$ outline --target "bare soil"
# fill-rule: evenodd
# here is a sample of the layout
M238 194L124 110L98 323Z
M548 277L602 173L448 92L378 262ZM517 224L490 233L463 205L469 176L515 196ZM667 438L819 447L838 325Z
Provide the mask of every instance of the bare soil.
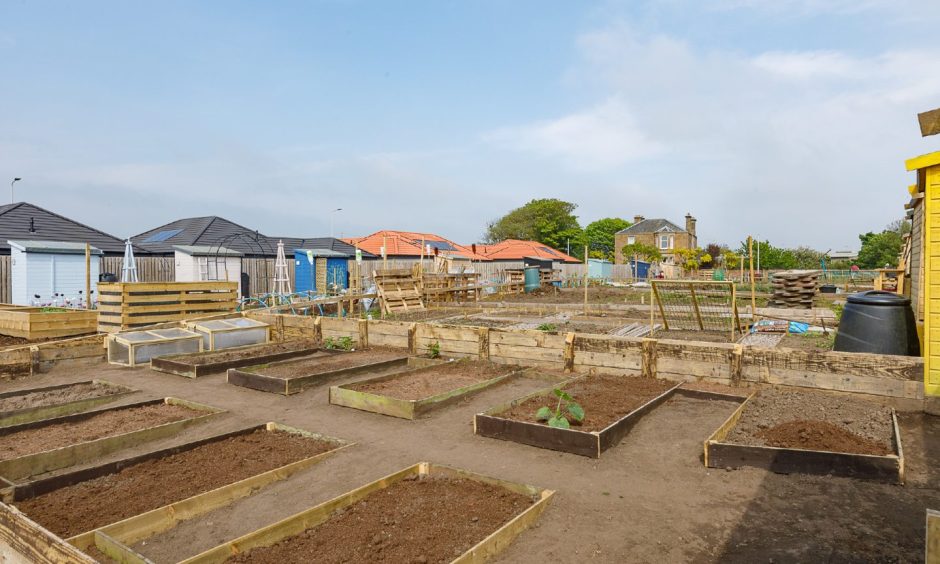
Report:
M48 406L67 403L80 400L95 398L116 394L125 391L121 388L103 383L82 383L62 388L43 391L33 391L25 390L19 395L4 398L0 398L0 414L7 412L23 409Z
M607 334L612 330L621 326L617 324L602 324L578 321L570 321L566 322L554 323L555 327L554 332L561 334L562 333L574 332L586 334Z
M653 331L652 338L673 340L724 343L731 343L731 337L730 330L726 332L686 330L660 330Z
M352 352L320 353L281 363L265 365L253 371L263 375L278 378L284 378L299 377L328 372L396 359L407 355L403 351L379 348L371 348Z
M276 343L254 346L249 349L235 350L224 350L171 356L166 358L194 365L205 365L260 357L279 353L290 352L306 349L315 349L317 344L313 341L292 341L283 343Z
M465 479L417 477L400 481L335 514L322 524L268 547L259 547L229 559L233 563L272 564L315 562L327 564L384 562L411 563L449 562L481 541L533 503L531 498L500 487Z
M484 301L501 301L517 303L549 303L553 304L576 303L583 303L584 297L584 288L552 288L550 289L541 289L534 292L508 295L501 295L495 294L487 297ZM619 287L597 286L590 286L588 292L588 304L599 304L618 303L639 304L649 300L649 289L636 289Z
M490 380L508 374L517 368L504 365L499 365L483 361L457 361L444 364L434 369L406 373L396 378L375 382L365 382L349 386L353 390L405 400L420 400L480 382Z
M871 445L878 445L879 454L884 454L891 451L893 428L890 408L865 399L821 392L766 389L761 391L749 401L738 423L728 435L727 442L739 444L762 446L780 446L793 445L792 448L801 448L865 454L876 454L874 452L846 450L855 446L872 450Z
M703 382L687 382L682 384L682 388L707 392L712 392L721 394L737 396L745 398L755 390L747 386L735 387L717 383L701 381Z
M835 338L835 332L831 330L828 334L820 333L790 334L784 336L777 346L779 348L787 348L808 351L819 351L821 352L833 350Z
M21 346L45 342L56 340L53 338L48 338L30 339L5 335L0 334L0 349L4 348Z
M887 446L879 442L859 436L838 425L826 421L810 420L799 420L780 424L768 429L761 430L757 434L760 438L764 439L768 446L777 447L875 455L886 455L891 453Z
M384 319L390 321L406 321L410 322L435 320L450 317L475 313L479 313L479 310L469 310L466 308L455 308L453 309L427 309L408 312L400 312L392 314L387 314Z
M103 412L78 421L51 424L0 435L0 461L99 439L105 437L122 434L204 414L185 406L161 404L122 408Z
M590 432L602 430L652 399L660 395L677 383L666 380L622 376L596 375L563 387L585 411L585 419L580 424L568 416L569 421L574 429ZM543 405L555 409L557 402L556 396L550 394L530 398L503 412L495 414L500 417L520 421L546 424L536 420L535 414Z
M14 504L31 518L55 533L66 538L268 471L337 448L334 443L283 432L272 432L261 430L198 446L194 449L158 459L145 461L125 468L117 473L81 482Z
M131 370L97 361L69 361L53 366L50 372L30 376L30 385L36 387L100 378L137 388L156 397L185 394L185 398L227 408L230 414L184 430L188 440L270 419L354 441L358 445L241 500L133 545L155 562L176 562L270 524L423 460L445 464L508 480L556 490L557 495L534 527L524 531L506 550L491 560L496 564L527 562L689 562L695 564L735 562L916 562L924 560L924 510L940 507L940 418L918 413L898 414L905 457L905 486L840 477L776 473L748 466L731 472L706 468L702 462L702 442L730 416L740 403L677 395L639 420L620 445L597 460L473 435L472 422L474 414L550 386L543 380L522 375L438 411L433 419L408 420L384 417L328 404L329 387L312 388L297 397L258 393L224 383L223 374L189 381L143 368ZM179 437L162 441L158 448L179 444ZM130 451L137 455L155 448L149 444ZM13 390L18 384L0 382L0 390ZM105 457L114 461L130 454L124 451ZM356 381L360 375L339 379L339 383Z

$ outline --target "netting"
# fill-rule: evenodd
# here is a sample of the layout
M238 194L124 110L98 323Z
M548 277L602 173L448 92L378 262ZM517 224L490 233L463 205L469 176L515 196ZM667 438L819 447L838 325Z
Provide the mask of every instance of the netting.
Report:
M735 289L732 281L689 281L655 280L651 282L656 303L655 312L662 318L664 327L668 330L719 331L728 332L730 338L733 332L740 331L740 324L735 303Z

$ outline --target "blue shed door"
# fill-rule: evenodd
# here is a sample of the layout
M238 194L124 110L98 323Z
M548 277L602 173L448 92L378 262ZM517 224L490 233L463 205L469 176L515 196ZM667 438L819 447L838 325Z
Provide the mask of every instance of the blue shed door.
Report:
M347 275L348 269L348 263L346 258L327 258L327 284L329 288L333 288L344 289L348 287Z
M295 253L295 292L311 292L316 293L315 260L311 263L305 251L296 250Z

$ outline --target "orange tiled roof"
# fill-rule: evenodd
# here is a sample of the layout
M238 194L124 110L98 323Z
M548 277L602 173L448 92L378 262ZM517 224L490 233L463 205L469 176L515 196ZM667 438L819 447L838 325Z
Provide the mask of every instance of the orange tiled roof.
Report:
M526 257L532 257L563 262L576 263L582 262L577 259L537 241L532 241L509 239L492 245L476 245L477 251L493 260L521 260Z
M387 248L387 256L420 257L422 241L437 249L439 254L447 256L459 256L478 261L487 261L492 260L480 253L473 252L472 248L458 244L438 235L426 233L384 230L363 237L342 239L346 242L364 251L381 256L381 247L385 244Z

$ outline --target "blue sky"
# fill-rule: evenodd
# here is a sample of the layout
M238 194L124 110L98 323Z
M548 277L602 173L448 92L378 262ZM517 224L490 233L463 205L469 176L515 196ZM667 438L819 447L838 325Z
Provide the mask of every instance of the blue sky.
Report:
M834 248L857 247L857 233L880 228L900 216L911 176L903 171L903 159L940 148L940 138L920 139L915 113L940 106L940 4L909 0L664 0L645 2L480 1L450 2L374 2L334 0L318 2L0 3L0 179L21 176L17 196L123 237L182 217L218 214L273 235L314 236L329 234L329 210L338 207L336 235L354 236L385 228L435 232L463 242L478 241L487 221L535 197L558 197L577 203L582 224L605 216L697 217L701 242L737 243L750 232L779 244Z

